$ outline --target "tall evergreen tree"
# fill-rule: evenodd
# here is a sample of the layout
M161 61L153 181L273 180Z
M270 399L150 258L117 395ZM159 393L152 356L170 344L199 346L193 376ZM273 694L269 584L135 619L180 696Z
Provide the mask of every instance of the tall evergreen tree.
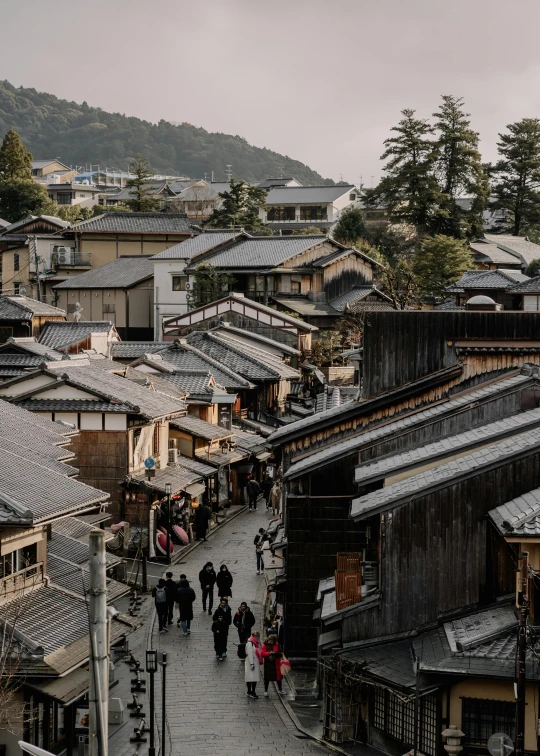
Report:
M126 181L126 187L132 189L131 195L131 199L126 201L126 203L132 212L157 212L159 209L159 202L153 194L153 190L149 185L149 180L153 176L148 166L148 161L138 153L135 158L129 165L129 172L134 176Z
M361 240L365 231L364 219L362 210L351 206L342 213L337 223L332 232L333 237L339 242L348 246L353 246Z
M540 221L540 120L535 118L525 118L520 121L506 126L509 133L499 134L498 151L501 158L490 171L496 180L493 187L493 193L496 199L492 206L506 211L510 217L512 233L517 236L521 234L523 229Z
M188 303L190 310L215 301L226 295L235 280L232 274L220 272L216 267L209 263L201 263L196 266L194 276L193 283L188 295Z
M413 270L418 280L421 291L424 295L437 296L443 295L445 288L459 279L464 272L472 266L472 259L467 242L441 234L433 237L425 238L416 252L414 257Z
M0 217L11 222L15 222L31 215L54 215L58 210L58 205L49 198L46 187L32 180L18 179L11 180L0 180Z
M368 207L385 206L392 221L410 223L421 231L429 225L438 197L438 187L433 171L436 154L434 140L430 138L433 134L433 128L427 120L415 118L415 110L407 109L402 111L403 119L391 130L397 134L384 142L386 148L380 159L388 161L383 169L386 175L375 189L367 190L365 200Z
M32 156L24 146L17 132L13 130L9 130L5 136L0 151L0 180L32 180Z
M241 227L250 232L263 232L267 229L259 215L259 208L264 207L267 194L266 190L258 187L252 186L243 181L235 181L231 178L229 190L218 194L222 200L220 208L214 209L206 224L215 228L228 228Z
M463 99L446 94L438 111L432 115L436 118L435 129L438 135L436 146L437 154L435 172L440 186L441 196L433 229L437 232L457 238L463 238L478 234L482 227L482 213L487 205L489 188L478 148L478 134L470 128L469 114L464 112ZM472 196L470 203L464 206L463 195Z

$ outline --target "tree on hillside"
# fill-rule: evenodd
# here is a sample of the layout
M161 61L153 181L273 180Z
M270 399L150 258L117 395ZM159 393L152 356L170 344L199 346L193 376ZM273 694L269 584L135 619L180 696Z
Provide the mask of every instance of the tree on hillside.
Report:
M31 215L55 215L59 207L49 198L46 187L31 180L15 179L0 181L0 217L11 222L15 222Z
M228 273L222 273L214 266L208 263L200 263L196 267L192 286L188 294L188 305L190 309L196 308L220 299L228 293L230 287L235 281L234 276Z
M424 238L414 257L413 270L418 279L422 294L426 296L442 296L446 287L458 280L466 270L472 268L472 259L467 242L441 234L433 237Z
M491 169L491 175L495 177L493 191L496 201L491 204L493 208L506 210L511 218L511 230L514 235L520 235L523 229L540 222L540 120L535 118L526 118L507 126L509 133L499 134L498 151L501 158Z
M126 181L126 188L131 189L131 199L127 200L126 203L132 212L157 212L159 209L159 202L153 194L153 190L148 184L152 174L148 166L148 161L138 153L135 158L129 165L129 172L134 176Z
M219 194L222 201L220 207L215 209L205 225L217 228L228 228L241 227L250 232L265 232L267 228L259 216L259 208L264 207L267 194L266 190L258 187L252 186L243 181L236 181L231 178L229 190Z
M16 131L10 129L5 136L0 151L0 180L32 180L32 156L25 147Z
M482 163L478 147L478 134L470 128L469 114L464 112L463 99L445 94L440 109L432 115L436 118L435 129L437 133L435 173L438 180L441 195L437 211L437 216L431 227L434 232L458 238L465 238L478 235L482 229L482 212L486 208L489 192L489 185ZM466 207L459 201L465 194L472 198L470 205Z
M406 109L402 111L403 119L392 129L397 135L384 141L386 148L380 159L388 161L383 169L386 174L377 187L366 191L365 202L367 207L385 206L392 221L409 223L421 230L425 229L431 221L438 198L439 190L433 169L436 159L436 144L432 137L434 130L427 120L415 118L415 110Z
M363 214L360 209L350 206L342 213L337 223L332 230L332 236L340 243L347 246L355 246L364 235L365 230Z

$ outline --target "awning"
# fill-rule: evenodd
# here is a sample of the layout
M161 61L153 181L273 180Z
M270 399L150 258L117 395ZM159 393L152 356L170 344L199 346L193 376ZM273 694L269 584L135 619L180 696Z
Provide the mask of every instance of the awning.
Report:
M319 634L318 647L320 649L328 648L339 645L341 642L341 628L333 630Z
M268 459L272 456L272 452L268 452L266 451L264 452L260 452L256 454L256 458L260 461L264 461Z
M89 670L79 668L64 677L56 678L52 680L39 683L26 682L26 685L48 697L66 706L80 699L89 689Z
M190 485L185 488L185 493L186 493L193 498L198 496L205 492L206 486L200 483L195 483Z

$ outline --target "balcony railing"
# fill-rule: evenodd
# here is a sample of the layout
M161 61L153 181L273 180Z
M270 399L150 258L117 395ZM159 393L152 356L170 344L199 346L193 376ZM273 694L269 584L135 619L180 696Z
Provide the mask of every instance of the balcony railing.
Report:
M0 580L0 601L7 598L12 598L13 594L25 591L25 590L43 582L43 563L39 562L5 577Z

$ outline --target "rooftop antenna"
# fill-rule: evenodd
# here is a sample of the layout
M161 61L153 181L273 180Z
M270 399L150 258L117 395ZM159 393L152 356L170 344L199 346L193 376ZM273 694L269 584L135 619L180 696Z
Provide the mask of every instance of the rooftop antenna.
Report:
M343 175L341 172L339 175L339 181L342 182L343 182Z
M226 176L229 183L232 177L232 164L227 164L226 167Z
M204 180L206 183L207 179L207 175L208 175L206 171L204 174Z

